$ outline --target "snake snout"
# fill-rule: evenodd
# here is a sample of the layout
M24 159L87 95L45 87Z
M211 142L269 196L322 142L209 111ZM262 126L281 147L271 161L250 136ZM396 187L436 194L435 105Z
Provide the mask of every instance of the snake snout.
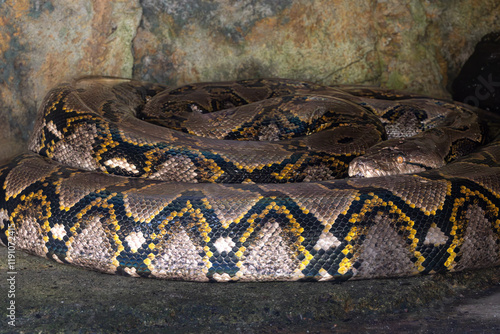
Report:
M415 167L410 163L402 152L393 147L385 147L381 149L353 159L349 165L348 171L349 177L377 177L410 173L416 171Z
M379 165L377 161L371 159L364 156L360 156L351 161L349 165L348 171L349 177L373 177L382 176L386 175L384 168Z

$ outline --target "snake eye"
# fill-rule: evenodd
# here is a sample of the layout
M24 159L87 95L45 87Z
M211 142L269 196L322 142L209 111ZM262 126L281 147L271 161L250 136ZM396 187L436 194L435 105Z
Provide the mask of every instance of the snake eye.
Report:
M402 155L398 155L396 161L400 164L404 163L404 157Z

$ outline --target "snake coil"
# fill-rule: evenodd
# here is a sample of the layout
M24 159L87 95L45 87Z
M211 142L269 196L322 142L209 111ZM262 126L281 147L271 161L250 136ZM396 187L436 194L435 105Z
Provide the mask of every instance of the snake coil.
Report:
M457 103L381 89L352 86L326 87L306 82L281 79L267 79L195 84L173 89L160 85L119 78L93 77L79 79L50 90L44 101L28 148L35 153L25 153L0 166L0 242L57 261L110 273L192 281L341 280L356 278L395 277L500 265L500 139L490 116Z

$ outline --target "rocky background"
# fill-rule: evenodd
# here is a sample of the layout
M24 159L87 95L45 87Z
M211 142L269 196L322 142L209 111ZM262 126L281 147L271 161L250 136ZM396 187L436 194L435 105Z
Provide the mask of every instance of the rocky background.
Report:
M367 84L403 89L443 97L450 97L447 89L479 39L488 32L500 29L500 2L496 0L362 0L141 0L106 1L96 0L0 0L0 159L23 149L33 125L37 108L50 86L79 75L113 75L160 82L175 86L190 82L230 80L254 77L285 77L309 80L325 84L344 83Z

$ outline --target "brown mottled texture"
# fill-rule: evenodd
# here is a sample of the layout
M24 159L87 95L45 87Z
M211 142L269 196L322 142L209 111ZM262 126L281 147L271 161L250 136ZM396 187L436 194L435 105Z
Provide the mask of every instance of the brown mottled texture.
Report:
M7 157L24 148L33 125L34 116L44 93L50 87L68 78L86 74L125 76L177 85L196 81L225 80L270 76L306 79L325 84L342 83L374 84L392 88L403 88L440 97L448 96L446 88L483 34L500 28L499 3L495 0L426 1L422 0L390 1L281 0L277 1L180 0L108 1L86 0L65 1L57 0L8 0L0 3L0 60L3 64L0 73L0 121L3 125L0 134L2 145L0 157Z
M115 2L99 1L41 1L15 0L0 3L0 61L3 65L0 77L1 104L0 119L3 125L0 134L0 142L7 144L1 149L0 159L26 147L26 142L33 126L36 111L48 87L77 75L96 74L131 76L133 59L132 50L132 40L141 17L141 8L137 1L119 1Z
M451 5L446 2L404 1L265 1L255 4L249 1L232 2L182 1L143 1L144 15L134 45L135 55L134 74L145 78L166 81L175 84L197 81L234 79L252 76L275 76L307 79L325 83L343 82L348 83L380 84L392 88L410 88L415 91L447 96L445 89L449 75L454 76L474 44L481 35L497 26L498 4L493 1L460 1ZM157 52L156 46L160 43L162 52Z

